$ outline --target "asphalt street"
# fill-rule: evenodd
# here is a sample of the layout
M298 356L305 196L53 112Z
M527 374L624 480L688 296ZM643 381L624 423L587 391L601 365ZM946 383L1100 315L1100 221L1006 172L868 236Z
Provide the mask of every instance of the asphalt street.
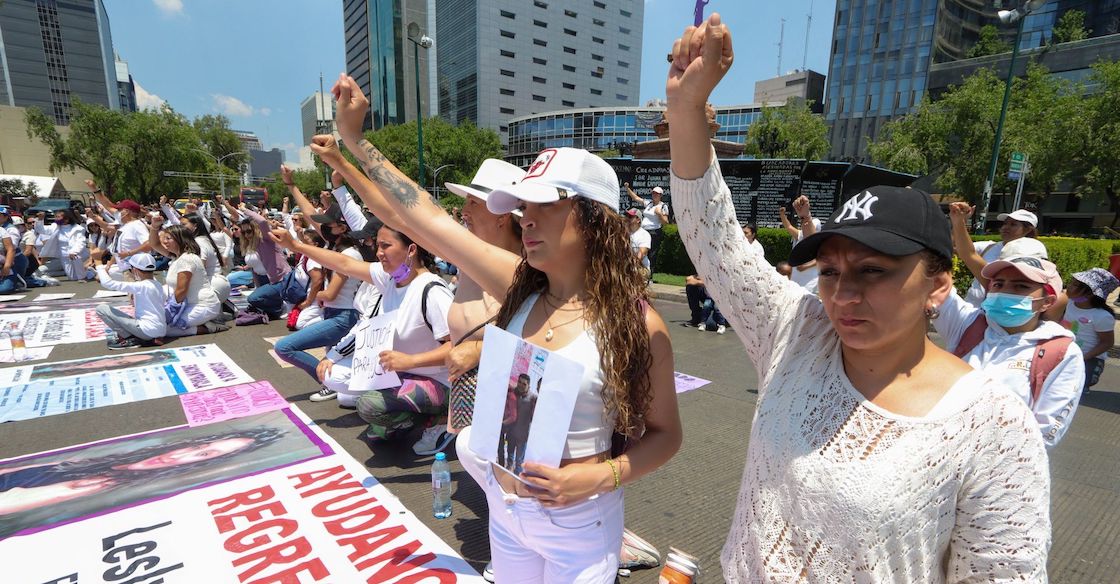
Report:
M682 449L665 467L626 489L626 525L666 553L670 545L700 557L704 582L721 582L718 556L729 528L739 486L757 394L757 375L732 330L722 336L679 326L689 314L672 289L656 286L655 306L670 325L677 371L712 381L704 387L679 395L680 414L686 432ZM1119 581L1120 567L1120 423L1120 370L1111 359L1098 390L1086 396L1064 441L1051 453L1053 542L1050 557L1050 581L1060 584L1094 584ZM267 354L270 344L263 339L287 334L283 323L237 328L222 333L175 340L172 346L214 342L255 379L270 381L280 392L309 415L441 537L480 570L488 558L485 498L448 449L455 485L453 517L441 521L431 516L430 457L416 457L409 448L412 440L396 445L371 447L361 438L365 426L353 411L339 409L334 401L315 403L306 398L319 387L299 369L281 367ZM178 399L164 398L0 425L0 459L185 423ZM55 346L51 361L97 356L108 352L102 342ZM76 292L79 299L93 296L98 284L65 283L44 292ZM640 584L657 582L657 570L644 570L619 581Z

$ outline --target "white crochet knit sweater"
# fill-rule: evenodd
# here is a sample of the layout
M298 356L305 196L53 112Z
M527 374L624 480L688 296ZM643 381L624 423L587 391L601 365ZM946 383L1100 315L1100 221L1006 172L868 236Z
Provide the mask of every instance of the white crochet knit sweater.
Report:
M1011 391L977 371L959 380L971 394L955 407L919 419L898 415L871 404L853 387L843 371L840 341L818 300L779 274L757 254L749 253L718 165L714 162L703 177L691 181L672 176L672 193L682 239L711 296L734 327L759 373L759 396L734 520L720 560L728 583L791 582L836 583L1044 582L1050 537L1048 457L1029 409Z

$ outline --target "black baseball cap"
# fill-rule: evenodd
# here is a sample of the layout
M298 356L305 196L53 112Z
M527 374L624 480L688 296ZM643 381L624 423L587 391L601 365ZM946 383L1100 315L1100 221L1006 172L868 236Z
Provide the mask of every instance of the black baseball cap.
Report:
M790 252L789 264L800 265L816 258L820 245L831 236L840 235L850 238L880 253L893 256L905 256L928 249L947 258L953 255L949 220L929 194L917 189L887 186L873 186L851 197L822 225L819 231L797 243Z
M384 224L372 214L366 212L365 217L367 221L365 225L362 229L349 231L348 236L356 241L367 239L372 239L376 238L378 232Z
M334 203L321 214L314 214L310 216L310 219L316 223L323 224L336 223L342 221L343 216L340 208L337 203Z

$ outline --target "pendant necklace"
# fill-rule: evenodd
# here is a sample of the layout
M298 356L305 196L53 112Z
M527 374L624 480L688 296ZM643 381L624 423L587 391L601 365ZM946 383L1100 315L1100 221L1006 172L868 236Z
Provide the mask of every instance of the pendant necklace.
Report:
M545 341L550 342L554 339L554 327L551 323L550 316L546 316L546 322L547 328L545 334ZM564 326L582 318L583 319L582 308L575 309L569 309L568 311L580 310L581 314L575 318L559 324L559 326ZM545 303L556 311L566 311L552 304L549 300L550 295L546 294L545 297Z

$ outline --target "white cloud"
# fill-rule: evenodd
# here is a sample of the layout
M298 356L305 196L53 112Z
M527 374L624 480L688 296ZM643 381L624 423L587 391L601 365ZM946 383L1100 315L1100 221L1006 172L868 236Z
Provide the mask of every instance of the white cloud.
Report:
M134 81L137 105L138 110L154 109L159 110L166 101L159 96L149 92L142 87L139 83Z
M181 14L183 10L183 4L182 0L153 0L153 2L158 9L166 15L174 15Z
M258 114L268 116L272 111L268 108L263 108L259 109L255 108L235 97L219 94L212 94L213 104L214 109L219 112L228 116L237 117L249 117Z

